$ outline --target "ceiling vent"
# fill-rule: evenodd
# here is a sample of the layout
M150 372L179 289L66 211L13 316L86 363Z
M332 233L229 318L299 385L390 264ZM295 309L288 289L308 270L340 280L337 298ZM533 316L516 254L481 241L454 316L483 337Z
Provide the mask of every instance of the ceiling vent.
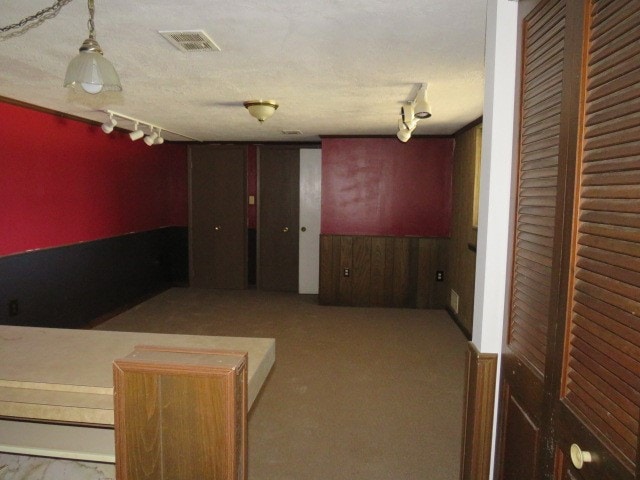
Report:
M160 34L168 41L178 49L184 52L199 52L206 51L211 52L222 51L209 36L203 30L187 30L185 31L159 31Z

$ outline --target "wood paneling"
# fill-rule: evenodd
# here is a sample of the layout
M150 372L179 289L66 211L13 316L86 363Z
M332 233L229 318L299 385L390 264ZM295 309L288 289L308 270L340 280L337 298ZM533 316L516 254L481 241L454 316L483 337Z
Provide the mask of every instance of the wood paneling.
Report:
M468 246L476 247L476 232L474 225L475 191L479 173L482 128L480 124L465 129L455 135L455 145L453 169L453 208L451 237L446 246L446 258L445 279L442 284L444 297L449 305L450 291L455 291L459 298L457 314L450 308L450 312L464 331L469 335L473 328L473 305L474 301L476 252Z
M154 480L162 478L172 478L184 480L246 480L247 357L246 353L197 349L179 349L139 346L128 357L114 361L114 400L117 478L121 480Z
M442 268L443 239L436 239L409 237L384 237L321 235L320 244L320 283L319 300L321 304L330 305L429 308L442 308L441 290L435 279L435 271ZM344 276L345 269L349 269L349 276Z
M471 342L469 341L467 355L467 372L465 392L465 411L461 467L461 480L489 480L489 475L491 459L491 446L497 365L497 354L484 354L479 352ZM518 477L508 477L514 479Z

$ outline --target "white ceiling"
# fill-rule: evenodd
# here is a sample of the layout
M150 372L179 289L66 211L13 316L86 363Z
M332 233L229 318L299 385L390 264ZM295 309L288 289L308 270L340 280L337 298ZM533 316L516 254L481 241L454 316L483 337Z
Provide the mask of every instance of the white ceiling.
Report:
M203 141L317 141L321 135L395 135L401 102L411 99L420 83L427 82L433 116L418 125L415 135L450 134L482 115L485 16L486 0L233 0L137 0L96 0L95 18L97 41L120 75L123 92L92 95L61 87L67 65L87 36L87 1L73 0L54 17L16 37L0 38L0 95L102 123L107 117L101 110L110 109ZM160 35L159 30L204 30L222 50L218 52L182 53ZM4 27L53 4L55 0L5 0L0 3L0 27ZM259 98L276 100L280 106L272 118L261 125L243 108L242 101ZM304 134L295 136L282 134L282 130L300 130ZM185 140L167 133L165 139ZM121 122L122 127L131 129L132 125Z

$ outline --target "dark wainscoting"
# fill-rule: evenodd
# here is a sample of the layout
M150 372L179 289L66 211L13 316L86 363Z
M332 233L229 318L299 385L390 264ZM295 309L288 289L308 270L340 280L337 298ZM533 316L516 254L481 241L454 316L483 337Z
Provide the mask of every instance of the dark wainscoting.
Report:
M443 253L447 240L438 238L320 235L320 272L319 303L326 305L425 308L444 308L444 283L436 281L436 272L444 269ZM349 274L345 277L345 269L349 269Z
M0 324L65 328L81 328L100 318L159 292L171 286L188 284L188 233L186 227L168 227L151 231L131 234L100 240L0 257Z
M491 453L491 447L497 368L497 354L479 352L473 343L468 342L465 394L465 404L463 428L463 442L461 454L461 480L489 480Z

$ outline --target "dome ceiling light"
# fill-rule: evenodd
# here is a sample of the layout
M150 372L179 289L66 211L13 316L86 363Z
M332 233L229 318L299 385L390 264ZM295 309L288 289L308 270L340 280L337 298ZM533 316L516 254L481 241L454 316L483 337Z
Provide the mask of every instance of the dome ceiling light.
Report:
M262 123L273 115L275 111L279 106L274 100L250 100L243 103L244 107L249 111L249 113L261 123Z

